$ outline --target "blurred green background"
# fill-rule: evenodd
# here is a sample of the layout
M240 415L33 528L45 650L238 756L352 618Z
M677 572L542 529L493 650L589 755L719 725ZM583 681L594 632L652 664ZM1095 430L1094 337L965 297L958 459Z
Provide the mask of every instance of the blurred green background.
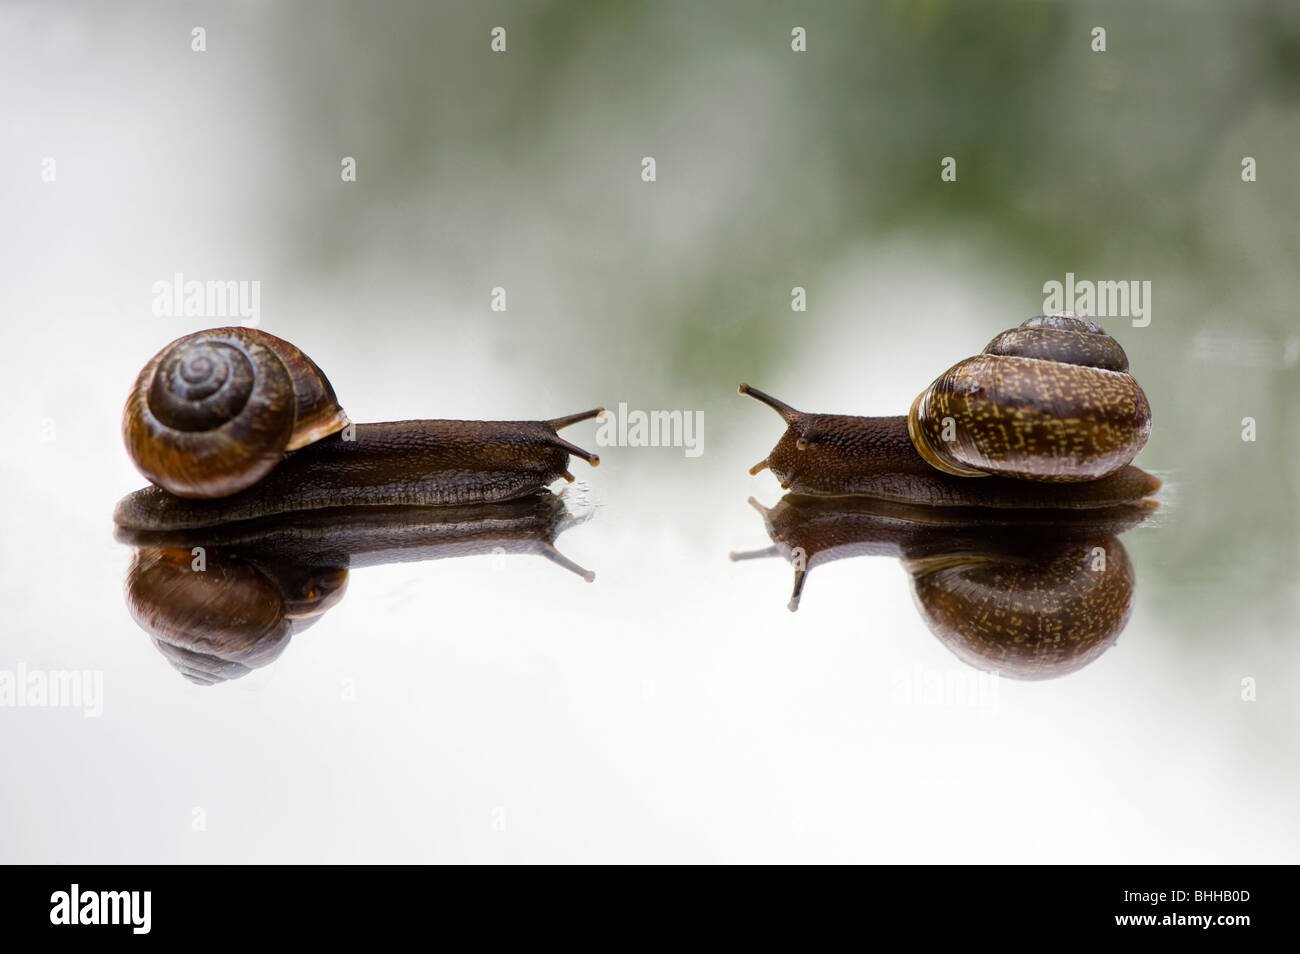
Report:
M922 358L914 387L1042 307L1042 283L1065 277L1153 281L1153 324L1138 330L1122 319L1103 321L1125 346L1156 410L1156 429L1142 462L1168 477L1178 532L1138 539L1165 579L1214 581L1272 605L1279 630L1293 633L1297 571L1297 268L1300 250L1300 5L1264 3L912 3L586 3L375 5L278 6L260 58L292 136L304 152L358 151L363 188L341 190L327 176L276 210L285 256L315 280L348 285L364 274L422 275L432 300L445 288L507 286L530 322L512 322L495 343L503 355L557 361L579 349L594 387L642 406L705 407L712 421L737 413L728 391L740 379L778 380L795 354L816 374L818 352L837 351L851 325L862 376L875 375L900 355L869 347L874 338ZM971 294L968 308L945 296L941 321L930 293L936 277ZM902 413L910 393L866 405L810 409ZM487 53L489 28L508 27L508 53ZM640 156L656 156L658 182L638 181ZM808 288L809 312L790 313L791 286ZM799 377L793 401L816 400L815 380ZM939 181L941 157L957 158L958 182ZM807 29L807 53L790 51L792 25ZM1241 418L1258 420L1258 442L1241 442ZM1257 159L1258 182L1241 182L1242 157ZM1107 29L1107 52L1091 50L1092 27ZM870 271L875 256L893 263L888 278ZM331 54L363 68L328 69Z

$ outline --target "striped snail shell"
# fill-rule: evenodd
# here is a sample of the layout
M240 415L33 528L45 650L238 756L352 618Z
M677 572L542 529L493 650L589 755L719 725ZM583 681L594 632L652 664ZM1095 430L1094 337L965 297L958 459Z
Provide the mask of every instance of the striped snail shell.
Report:
M1151 428L1151 409L1142 388L1128 370L1128 360L1121 346L1094 321L1074 316L1034 316L1015 329L999 334L980 354L952 366L915 399L908 416L908 433L918 453L935 468L959 476L997 475L1037 481L1072 482L1096 480L1116 472L1131 462L1147 441Z

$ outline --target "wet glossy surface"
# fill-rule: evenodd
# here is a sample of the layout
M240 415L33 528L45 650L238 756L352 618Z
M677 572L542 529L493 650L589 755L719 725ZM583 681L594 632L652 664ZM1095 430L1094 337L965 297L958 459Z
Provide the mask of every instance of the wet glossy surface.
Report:
M1154 500L1108 509L1064 512L911 506L865 498L816 498L787 493L770 511L751 499L774 543L770 548L731 554L734 561L782 555L794 568L794 588L787 608L797 611L808 577L816 567L837 560L863 556L891 556L899 559L910 577L920 613L936 636L960 658L979 670L1013 678L1048 679L1068 674L1093 661L1115 641L1130 615L1134 584L1133 567L1117 535L1141 524L1157 508Z
M562 555L554 546L556 535L584 518L569 510L561 496L546 491L510 502L454 507L379 506L318 511L194 530L163 532L118 531L118 539L136 548L124 584L130 614L183 676L202 685L241 677L276 660L294 636L313 625L342 598L351 569L400 562L418 562L487 555L497 563L508 554L538 554L591 583L596 576Z

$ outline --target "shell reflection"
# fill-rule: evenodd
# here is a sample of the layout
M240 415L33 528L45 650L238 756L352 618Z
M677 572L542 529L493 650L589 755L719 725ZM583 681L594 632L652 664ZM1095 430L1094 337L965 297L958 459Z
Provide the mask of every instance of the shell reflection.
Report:
M562 555L553 544L559 533L591 516L569 510L563 497L546 490L515 501L454 507L380 507L311 512L282 518L177 532L118 532L118 539L137 547L124 582L130 614L168 660L184 677L199 684L213 684L240 677L275 660L286 648L292 636L306 629L343 598L350 569L383 564L514 553L537 554L590 582L595 575Z
M1139 525L1157 508L1153 501L1098 510L1076 511L1005 511L908 506L860 497L827 498L788 494L769 510L752 499L774 544L762 550L731 554L734 560L781 556L796 568L789 610L797 610L811 569L836 560L861 556L896 557L908 573L918 608L927 625L951 651L969 665L1019 679L1053 679L1088 665L1113 644L1129 618L1134 590L1134 570L1118 535Z

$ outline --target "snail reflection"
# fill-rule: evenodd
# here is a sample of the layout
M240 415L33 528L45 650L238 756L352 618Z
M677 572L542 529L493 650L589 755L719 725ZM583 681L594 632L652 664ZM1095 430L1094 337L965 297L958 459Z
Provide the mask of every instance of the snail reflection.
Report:
M917 605L926 624L953 653L968 664L1013 678L1044 679L1066 675L1092 662L1114 643L1129 617L1134 589L1134 568L1118 535L1141 524L1158 506L1147 500L1103 508L1067 510L1013 510L928 507L861 497L819 497L789 493L769 510L750 498L774 543L765 549L731 554L737 560L781 556L796 567L789 610L797 610L812 569L836 560L862 556L886 556L899 559L910 578Z
M571 510L563 497L546 490L506 502L444 507L403 506L359 507L316 511L202 529L138 530L119 528L117 538L137 548L126 575L126 600L132 616L173 666L194 683L211 684L237 678L276 660L294 636L311 626L343 598L350 570L390 563L424 561L489 554L522 553L539 555L590 582L595 575L564 556L553 545L560 532L588 518Z

